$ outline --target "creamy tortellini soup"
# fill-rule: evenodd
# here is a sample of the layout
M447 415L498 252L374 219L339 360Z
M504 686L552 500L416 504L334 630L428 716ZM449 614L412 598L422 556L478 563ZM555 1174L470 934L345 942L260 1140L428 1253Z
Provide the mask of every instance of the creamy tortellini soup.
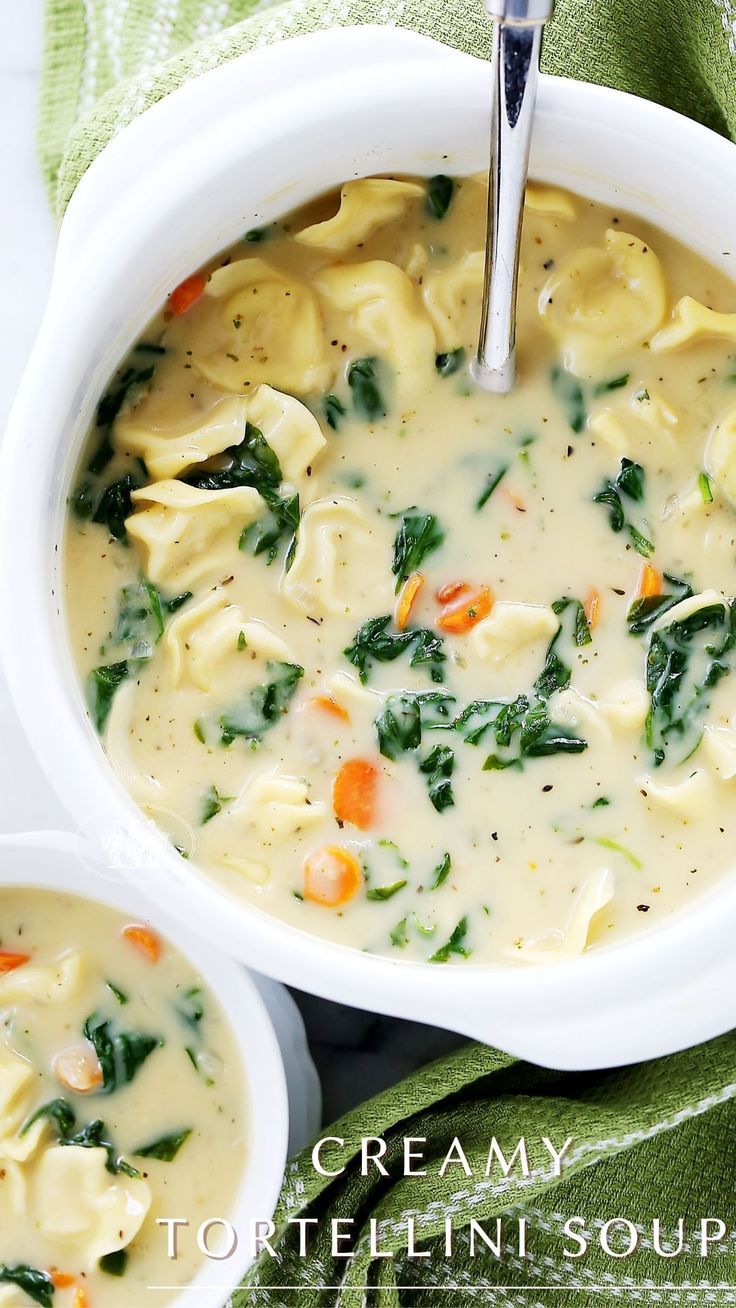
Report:
M175 1290L156 1291L151 1287L187 1285L203 1261L195 1240L180 1239L177 1261L166 1258L166 1229L156 1223L159 1217L186 1217L195 1233L201 1223L230 1212L245 1163L244 1086L233 1037L217 1002L188 963L145 923L131 922L110 909L72 895L24 889L0 890L0 1305L4 1308L119 1308L172 1302Z
M100 402L71 498L65 553L66 612L93 722L116 774L142 808L173 810L191 826L197 867L233 894L307 932L369 952L434 964L550 962L650 929L730 873L734 855L736 592L736 289L719 272L645 221L536 183L527 193L520 289L518 385L508 397L483 394L468 375L480 312L486 191L480 179L360 179L271 225L247 231L232 249L177 287L119 370Z

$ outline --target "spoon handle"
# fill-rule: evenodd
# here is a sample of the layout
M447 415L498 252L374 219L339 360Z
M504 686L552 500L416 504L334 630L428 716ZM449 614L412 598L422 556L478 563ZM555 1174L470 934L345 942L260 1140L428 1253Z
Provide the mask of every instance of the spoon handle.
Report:
M491 62L492 84L491 138L484 285L478 352L471 369L475 381L490 392L505 393L513 387L515 371L516 304L521 232L529 153L537 85L542 28L552 12L554 0L486 0L486 7L494 22Z

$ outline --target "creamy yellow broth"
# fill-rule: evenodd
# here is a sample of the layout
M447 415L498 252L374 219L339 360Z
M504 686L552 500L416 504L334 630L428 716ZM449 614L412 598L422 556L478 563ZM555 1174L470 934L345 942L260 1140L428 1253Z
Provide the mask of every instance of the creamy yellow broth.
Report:
M56 892L3 889L0 900L0 1304L30 1305L29 1287L54 1308L129 1308L133 1304L170 1302L175 1294L148 1288L188 1284L202 1262L195 1239L199 1223L230 1212L245 1159L244 1087L234 1040L217 1001L182 956L148 928L98 904ZM158 1217L187 1217L193 1234L182 1233L176 1262L166 1258L166 1235Z
M115 379L97 417L72 501L64 556L70 640L109 759L139 804L175 810L192 827L196 865L250 903L308 932L399 960L529 962L559 958L648 929L684 908L731 870L736 736L732 727L736 471L736 292L723 276L669 237L635 218L547 187L532 186L527 197L520 282L518 383L511 396L487 396L467 376L479 319L485 189L480 180L372 181L354 183L242 241L176 292Z

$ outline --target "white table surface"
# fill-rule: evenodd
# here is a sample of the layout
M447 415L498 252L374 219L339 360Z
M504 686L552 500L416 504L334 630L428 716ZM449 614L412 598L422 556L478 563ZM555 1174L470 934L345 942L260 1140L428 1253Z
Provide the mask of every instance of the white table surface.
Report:
M3 428L42 314L52 269L56 236L35 154L36 109L42 42L42 0L25 0L9 7L4 17L4 37L0 47L0 152L4 173L4 202L0 207L0 261L2 294L0 298L0 432ZM427 1060L457 1045L458 1037L428 1027L361 1012L297 993L323 1086L325 1121L401 1078ZM0 831L65 827L64 811L41 774L22 733L0 675Z

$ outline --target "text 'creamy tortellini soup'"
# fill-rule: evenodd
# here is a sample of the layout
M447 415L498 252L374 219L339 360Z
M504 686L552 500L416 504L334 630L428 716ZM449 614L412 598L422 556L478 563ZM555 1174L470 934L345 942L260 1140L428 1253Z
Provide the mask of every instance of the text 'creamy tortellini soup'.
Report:
M239 897L309 933L398 960L547 963L641 932L688 906L731 869L734 841L736 590L736 289L722 274L646 222L547 186L530 184L526 204L520 285L518 385L508 397L484 394L468 378L480 310L486 189L481 179L362 179L244 238L178 287L122 365L99 405L71 499L65 551L66 611L76 660L109 761L138 804L176 812L194 829L196 866Z
M34 1302L44 1308L130 1308L134 1304L171 1302L205 1262L195 1243L198 1226L214 1216L231 1214L245 1164L244 1081L234 1037L216 999L185 959L145 923L133 922L101 904L53 891L3 888L0 897L0 1306L14 1308ZM157 1219L185 1216L191 1229L180 1234L177 1260L168 1259L166 1230Z

